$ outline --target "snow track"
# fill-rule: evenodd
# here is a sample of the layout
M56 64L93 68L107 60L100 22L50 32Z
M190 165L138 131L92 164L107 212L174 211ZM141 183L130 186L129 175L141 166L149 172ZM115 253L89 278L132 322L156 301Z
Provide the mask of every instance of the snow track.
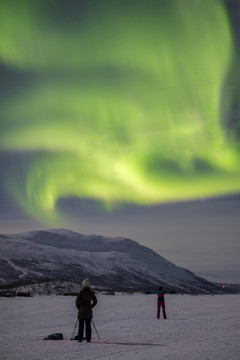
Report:
M12 261L8 259L6 259L6 261L9 265L10 266L14 269L19 272L21 272L20 276L19 274L19 279L21 279L25 277L26 275L28 278L29 274L33 274L39 277L43 277L44 275L42 273L30 270L26 267L26 268L21 267L17 265Z
M20 280L22 277L23 279L23 277L28 275L28 272L24 269L22 267L18 266L11 261L11 260L8 259L6 260L9 265L10 266L17 271L21 272L21 275L19 275Z

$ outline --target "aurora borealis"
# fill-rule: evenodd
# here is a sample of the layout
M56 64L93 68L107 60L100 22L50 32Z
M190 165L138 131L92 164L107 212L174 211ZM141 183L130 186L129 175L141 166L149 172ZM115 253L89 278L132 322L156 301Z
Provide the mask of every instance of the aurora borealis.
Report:
M239 86L236 71L237 48L230 16L225 2L218 0L110 0L61 1L29 0L5 1L0 2L0 55L2 79L2 96L0 106L0 148L2 156L8 159L2 174L4 190L30 215L47 223L62 219L57 203L64 198L92 199L102 204L102 208L108 211L125 204L148 205L172 201L185 200L237 193L240 189L239 117L230 127L232 114L238 107Z

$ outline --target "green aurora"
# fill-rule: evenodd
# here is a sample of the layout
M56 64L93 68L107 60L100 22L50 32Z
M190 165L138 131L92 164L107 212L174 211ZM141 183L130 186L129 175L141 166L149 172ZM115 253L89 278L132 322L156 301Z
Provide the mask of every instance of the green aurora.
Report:
M0 149L3 154L11 154L12 159L4 175L5 190L31 215L46 222L62 218L57 206L60 199L71 197L96 200L109 210L124 204L146 205L234 193L240 191L240 162L239 141L235 132L227 129L226 123L230 115L232 99L237 97L229 84L234 65L235 49L231 26L224 4L218 0L172 0L72 1L68 2L37 0L5 1L0 2L0 58L2 64L23 79L21 88L14 89L14 80L9 76L11 90L7 96L3 96L0 109Z

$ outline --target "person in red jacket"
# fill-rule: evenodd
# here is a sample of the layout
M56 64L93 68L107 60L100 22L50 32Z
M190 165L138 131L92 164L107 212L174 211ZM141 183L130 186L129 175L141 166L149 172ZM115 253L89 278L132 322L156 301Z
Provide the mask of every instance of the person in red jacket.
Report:
M160 316L160 311L162 307L162 309L164 319L167 319L165 308L165 300L164 298L165 292L162 287L163 286L160 286L157 293L158 297L157 310L157 317L159 320Z
M90 288L89 281L90 280L86 279L82 282L82 289L78 295L76 299L76 306L78 310L79 327L78 334L78 341L82 343L84 331L84 326L85 324L86 332L86 338L87 342L91 342L91 333L92 335L91 326L91 320L93 316L92 308L97 304L97 299L94 293Z

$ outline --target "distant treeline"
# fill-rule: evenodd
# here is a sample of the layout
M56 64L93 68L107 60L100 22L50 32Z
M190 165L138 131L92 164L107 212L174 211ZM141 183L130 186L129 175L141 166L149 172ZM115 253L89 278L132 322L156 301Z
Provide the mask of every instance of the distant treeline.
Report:
M24 286L28 286L45 283L48 282L55 282L59 281L61 282L66 281L70 281L69 279L63 278L55 279L47 277L41 277L41 278L33 280L34 279L23 279L19 280L9 283L0 285L0 290L8 290Z

